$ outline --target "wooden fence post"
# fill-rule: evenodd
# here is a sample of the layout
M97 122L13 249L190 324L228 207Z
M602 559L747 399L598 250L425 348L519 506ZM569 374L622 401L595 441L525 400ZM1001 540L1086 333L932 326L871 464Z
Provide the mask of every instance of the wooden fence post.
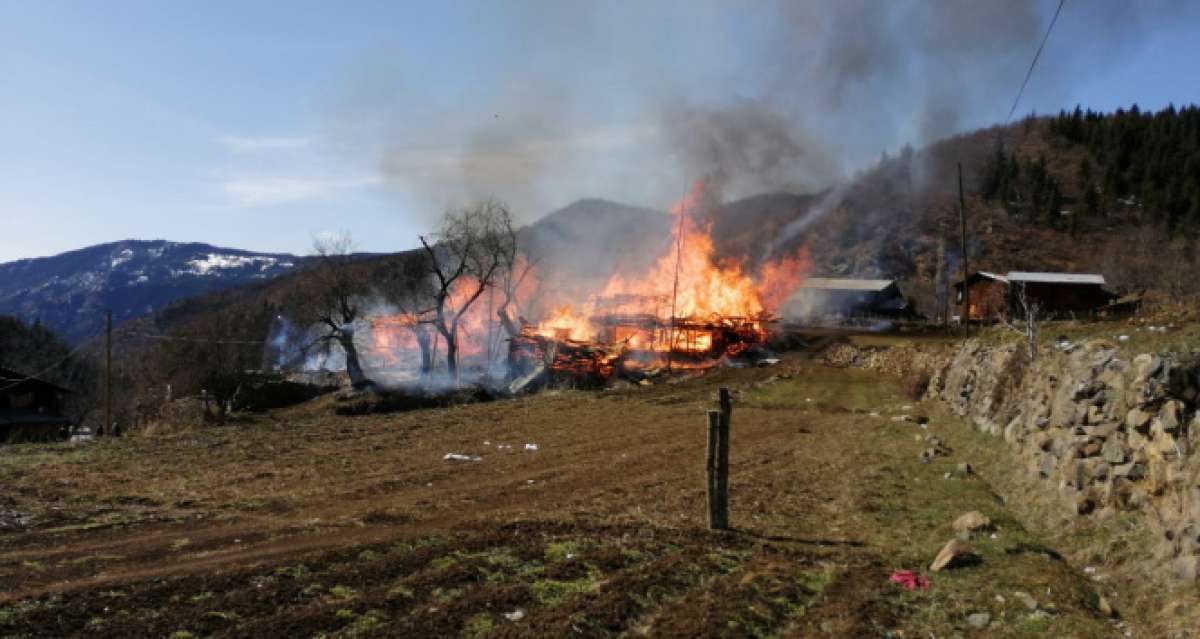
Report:
M717 464L719 440L720 418L719 411L711 410L706 413L708 426L705 474L708 512L708 524L710 529L718 529L717 508L718 495L717 484Z
M716 495L716 502L713 529L727 530L729 526L729 506L728 501L730 430L732 411L732 403L730 390L722 386L719 390L719 401L720 405L717 442L716 477L715 481Z

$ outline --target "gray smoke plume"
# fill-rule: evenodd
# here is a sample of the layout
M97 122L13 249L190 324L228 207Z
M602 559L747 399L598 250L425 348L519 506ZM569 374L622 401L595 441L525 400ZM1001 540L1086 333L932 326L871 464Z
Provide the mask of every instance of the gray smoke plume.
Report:
M381 51L365 59L338 106L331 131L341 145L373 163L420 227L447 206L487 195L506 200L526 221L581 197L600 197L659 208L669 207L692 180L708 175L729 199L771 190L812 191L829 187L888 152L1003 120L1056 4L1053 0L992 2L895 0L860 0L733 3L707 2L591 3L548 1L483 3L472 12L479 30L479 41L464 43L464 60L420 60L420 70ZM1108 56L1136 41L1148 21L1170 19L1174 5L1154 4L1139 13L1112 1L1067 6L1060 21L1080 33L1096 33L1114 43ZM1044 55L1023 104L1057 110L1080 77L1082 62ZM421 86L417 78L433 75L446 79L436 90Z

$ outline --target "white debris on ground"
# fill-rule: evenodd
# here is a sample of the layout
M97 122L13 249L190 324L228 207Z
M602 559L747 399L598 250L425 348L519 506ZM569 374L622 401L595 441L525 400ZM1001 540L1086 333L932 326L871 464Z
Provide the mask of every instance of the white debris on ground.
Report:
M515 622L519 621L525 617L525 613L522 609L518 609L511 612L502 613L503 615L508 621Z
M30 515L14 510L8 510L0 509L0 530L11 529L22 529L27 527L32 523L33 519Z
M539 449L538 445L534 443L526 443L524 447L525 451L538 451Z
M482 461L482 457L476 456L472 456L456 453L447 453L443 458L443 460L454 461L473 461L475 462Z
M776 358L765 358L758 360L757 365L760 367L774 366L780 363L782 359Z
M1121 342L1125 342L1129 340L1129 336L1124 334L1122 334L1117 336L1117 340Z

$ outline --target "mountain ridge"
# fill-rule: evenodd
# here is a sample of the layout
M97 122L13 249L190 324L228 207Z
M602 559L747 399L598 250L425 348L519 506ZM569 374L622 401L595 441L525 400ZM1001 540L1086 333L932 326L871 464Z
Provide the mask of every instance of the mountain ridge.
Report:
M256 281L268 280L296 269L306 258L286 253L266 253L193 242L129 239L89 246L51 256L27 258L0 264L0 314L13 315L28 323L38 321L60 333L71 342L77 342L99 332L103 325L105 311L112 308L114 321L119 322L157 310L175 301Z

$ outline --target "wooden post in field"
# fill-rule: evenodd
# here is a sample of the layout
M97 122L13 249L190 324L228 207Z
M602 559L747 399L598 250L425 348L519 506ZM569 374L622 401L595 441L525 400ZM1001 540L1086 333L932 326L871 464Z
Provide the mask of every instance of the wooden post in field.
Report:
M705 475L708 512L708 524L710 529L719 529L717 511L718 496L717 481L717 465L720 423L721 419L719 411L711 410L707 414L708 424Z
M719 390L719 402L720 406L717 448L716 473L716 504L713 528L723 530L729 528L729 509L728 500L730 429L732 410L732 403L730 389L722 386Z
M966 223L965 200L963 185L962 168L961 161L957 164L958 172L959 206L960 230L960 242L962 274L962 293L960 323L961 327L967 327L969 322L969 305L967 285L967 280L969 276L968 265L968 253Z
M112 428L112 311L108 310L106 316L106 342L105 375L104 420L101 432L109 434L111 436L117 434L111 432Z

